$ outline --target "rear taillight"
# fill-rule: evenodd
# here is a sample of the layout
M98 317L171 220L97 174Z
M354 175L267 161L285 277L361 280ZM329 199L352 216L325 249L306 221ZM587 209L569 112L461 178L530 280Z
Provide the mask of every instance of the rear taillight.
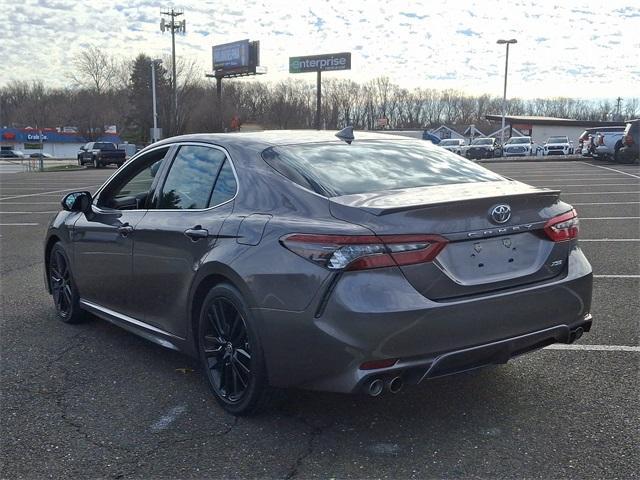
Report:
M630 146L634 144L634 140L632 135L631 133L627 133L624 137L624 143L625 145Z
M436 235L406 235L356 236L305 234L292 234L281 238L281 243L288 249L304 258L330 270L359 270L393 266L408 265L432 261L444 247L448 240Z
M545 223L544 231L549 238L555 242L562 242L577 238L579 233L579 222L576 211L574 209L561 215L552 218Z

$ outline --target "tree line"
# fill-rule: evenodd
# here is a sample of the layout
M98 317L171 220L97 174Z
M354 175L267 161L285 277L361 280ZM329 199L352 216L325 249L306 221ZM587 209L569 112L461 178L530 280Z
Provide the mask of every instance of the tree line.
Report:
M153 123L151 87L151 58L143 53L130 60L109 56L97 48L89 47L78 56L70 67L69 86L65 88L50 88L41 82L13 81L0 88L0 126L31 127L75 126L87 138L93 139L101 133L105 125L116 125L122 138L137 144L147 144ZM236 116L241 124L255 123L265 128L287 129L314 128L316 101L315 83L298 79L287 79L275 82L252 79L223 80L222 106L216 103L215 82L204 77L202 68L196 62L182 58L177 63L177 85L178 109L174 111L172 99L173 85L169 70L170 58L163 58L161 63L156 63L156 80L158 124L165 137L179 134L215 131L221 123L228 128ZM452 89L440 90L428 88L407 89L396 84L387 77L381 77L362 83L346 79L323 79L322 128L338 129L348 125L361 129L378 129L378 119L387 118L389 128L402 129L434 128L442 124L466 127L473 123L480 129L486 124L485 115L502 112L502 97L490 95L473 95ZM507 114L512 115L531 115L593 120L621 120L640 116L640 98L627 98L619 105L608 100L594 101L575 98L556 97L529 99L512 98L507 101Z

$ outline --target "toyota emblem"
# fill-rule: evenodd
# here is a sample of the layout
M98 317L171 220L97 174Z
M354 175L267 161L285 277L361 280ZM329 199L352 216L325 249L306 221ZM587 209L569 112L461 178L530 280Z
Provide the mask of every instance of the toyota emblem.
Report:
M511 206L504 204L500 204L493 207L490 212L490 218L494 223L498 224L502 224L506 222L510 219L511 215Z

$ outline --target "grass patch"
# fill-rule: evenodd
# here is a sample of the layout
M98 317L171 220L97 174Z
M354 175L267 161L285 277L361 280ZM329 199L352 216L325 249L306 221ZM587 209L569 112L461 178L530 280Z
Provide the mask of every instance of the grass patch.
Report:
M43 172L60 171L66 171L83 170L86 168L85 167L77 165L58 165L56 166L44 167ZM37 172L40 170L36 170Z

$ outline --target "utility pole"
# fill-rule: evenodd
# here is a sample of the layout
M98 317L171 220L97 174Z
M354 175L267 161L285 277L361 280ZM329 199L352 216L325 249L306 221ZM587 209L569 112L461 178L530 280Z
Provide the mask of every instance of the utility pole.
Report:
M506 57L505 64L504 87L503 93L502 112L502 116L501 139L501 144L504 145L504 131L505 127L506 105L507 79L508 71L509 45L517 43L517 39L513 39L507 40L501 39L497 41L497 44L506 44Z
M181 21L176 21L177 17L184 15L184 11L181 9L176 9L172 7L171 8L160 12L161 14L169 17L169 21L165 22L165 18L161 18L160 27L160 31L170 30L172 39L172 82L173 104L173 118L176 129L178 124L177 114L178 110L177 93L177 79L176 68L175 45L175 33L185 33L186 29L186 22L184 19Z

